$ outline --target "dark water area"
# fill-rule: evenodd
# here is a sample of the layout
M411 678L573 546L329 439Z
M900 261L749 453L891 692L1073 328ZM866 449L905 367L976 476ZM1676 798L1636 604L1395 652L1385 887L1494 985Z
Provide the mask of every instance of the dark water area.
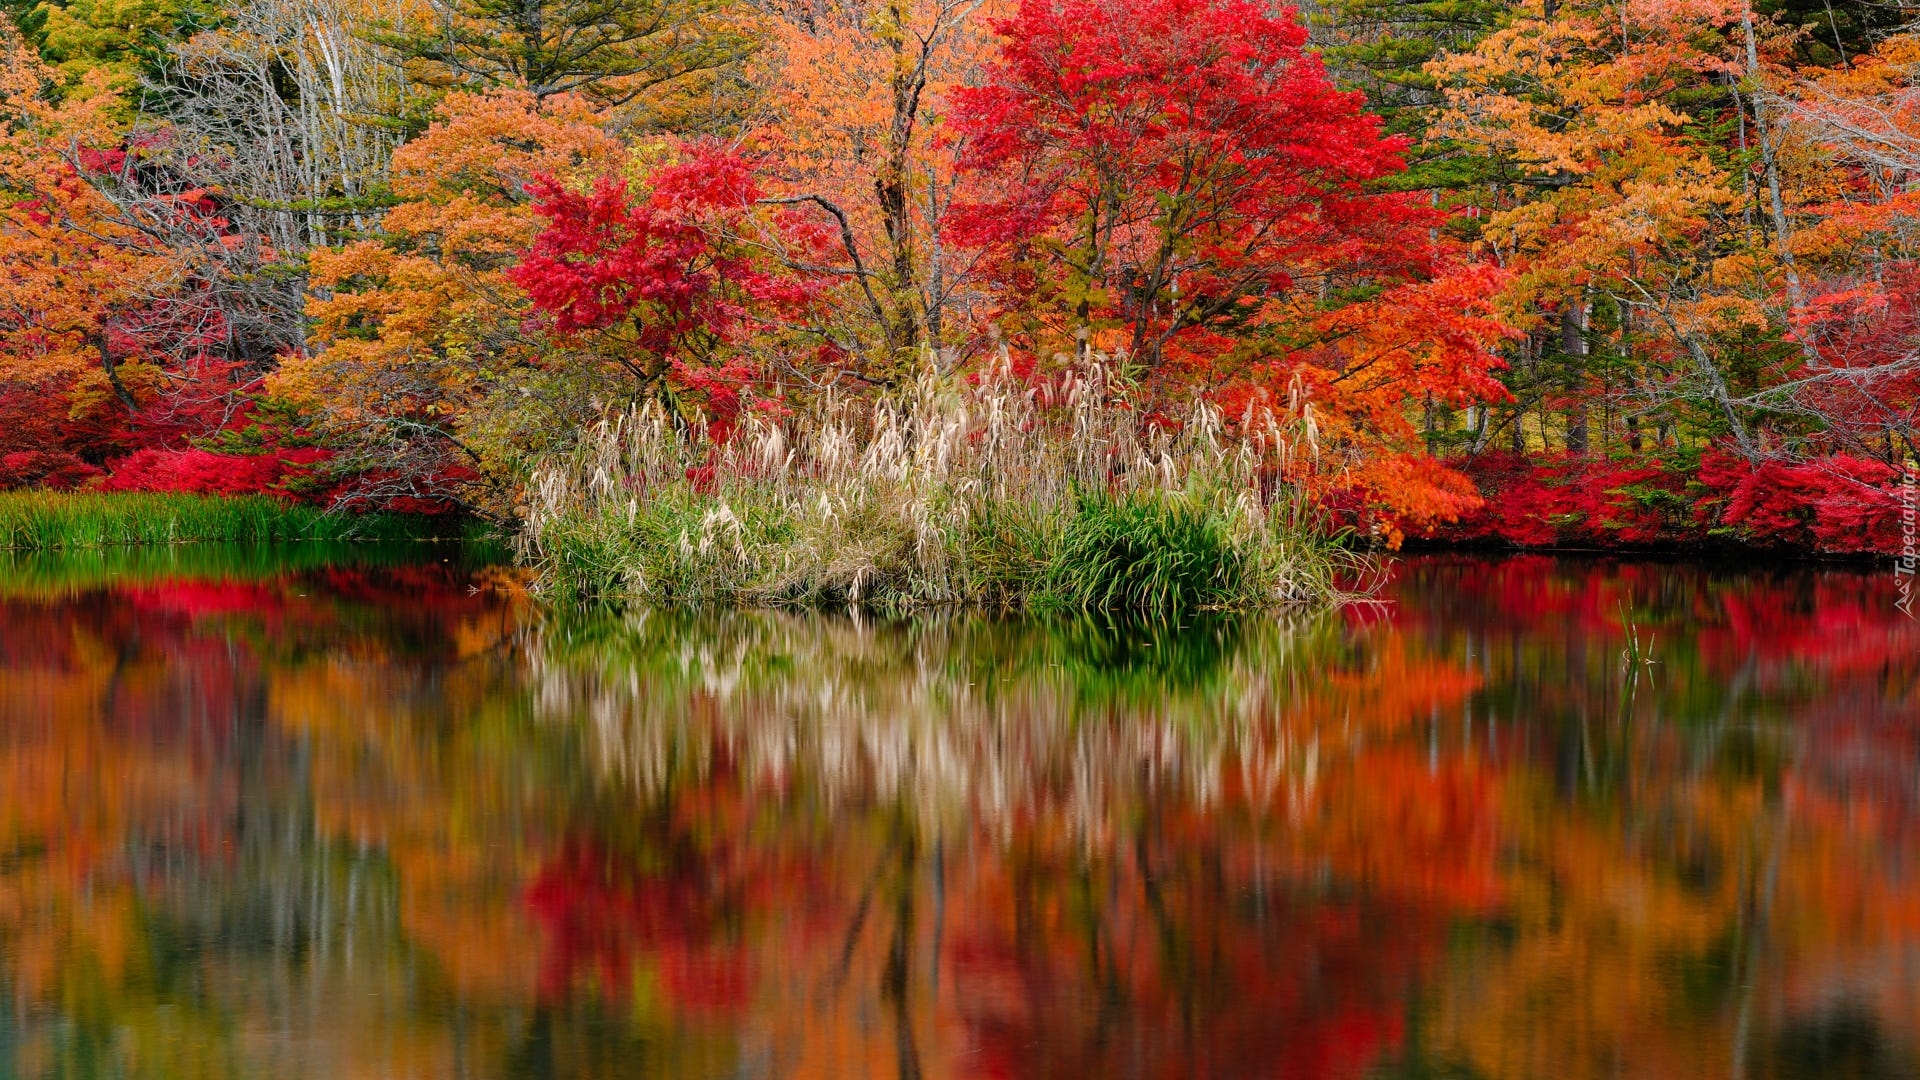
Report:
M437 548L0 562L0 1077L1915 1077L1920 1069L1920 636L1884 570L1425 555L1399 563L1381 602L1315 618L1127 628L950 617L903 622L755 614L565 618L539 611L509 574Z

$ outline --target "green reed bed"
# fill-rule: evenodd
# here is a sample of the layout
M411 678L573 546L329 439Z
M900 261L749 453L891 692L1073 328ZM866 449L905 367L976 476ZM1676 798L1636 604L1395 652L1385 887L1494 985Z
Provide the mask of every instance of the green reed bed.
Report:
M331 513L312 506L289 504L264 496L227 497L186 494L130 493L63 493L30 491L0 493L0 550L67 550L132 545L166 545L200 542L274 543L290 541L369 539L416 539L430 537L445 527L427 518L400 515Z
M569 602L797 607L854 605L889 611L955 605L1042 611L1140 611L1164 614L1334 602L1341 582L1364 561L1335 542L1299 491L1271 482L1289 466L1295 443L1275 423L1243 424L1230 439L1218 415L1203 407L1177 431L1145 424L1107 389L1097 368L1087 372L1065 402L1047 410L1005 379L970 385L926 381L911 398L859 410L829 407L813 418L751 424L722 446L679 428L655 408L608 420L573 455L536 473L522 548L549 596Z

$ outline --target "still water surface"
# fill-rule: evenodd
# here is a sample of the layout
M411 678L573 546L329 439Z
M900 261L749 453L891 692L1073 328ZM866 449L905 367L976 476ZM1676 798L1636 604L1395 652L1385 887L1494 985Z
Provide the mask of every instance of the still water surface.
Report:
M951 617L906 623L753 615L561 619L539 613L505 576L435 549L280 554L204 549L162 555L0 564L0 1077L1912 1077L1920 1067L1920 626L1897 612L1891 576L1865 571L1438 556L1401 562L1383 604L1304 621L1120 629Z

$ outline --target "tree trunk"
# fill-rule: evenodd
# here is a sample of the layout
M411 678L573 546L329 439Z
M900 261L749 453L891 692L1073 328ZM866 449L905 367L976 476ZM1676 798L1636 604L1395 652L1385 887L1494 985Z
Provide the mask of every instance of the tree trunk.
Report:
M919 59L908 48L907 20L910 14L905 0L892 0L887 9L893 57L891 82L892 112L885 158L875 179L875 190L892 253L890 287L893 316L886 332L889 361L913 349L920 340L920 323L910 210L910 155L921 92L925 86L924 69Z
M1524 428L1524 421L1526 413L1526 400L1524 396L1516 395L1512 428L1510 434L1510 447L1513 453L1520 455L1526 452L1526 438ZM1530 332L1521 345L1521 356L1520 361L1527 373L1527 383L1531 385L1537 366L1535 360L1537 354L1538 342L1537 335Z
M112 390L117 398L130 413L138 413L138 404L122 381L117 370L117 364L110 352L104 332L98 332L92 338L101 359L103 370Z
M1778 163L1779 138L1768 120L1760 96L1761 73L1757 53L1757 44L1750 4L1742 4L1741 18L1745 41L1746 76L1749 88L1748 99L1761 152L1777 249L1785 274L1791 311L1797 314L1804 305L1804 292L1791 246L1792 229L1785 210Z
M936 352L935 361L944 371L946 359L938 354L943 350L945 290L942 244L939 222L942 210L939 197L938 178L929 167L927 207L929 227L929 245L927 302L924 307L929 347Z
M1589 449L1588 411L1584 395L1585 386L1587 346L1586 335L1589 307L1584 290L1575 298L1569 299L1563 307L1561 323L1562 349L1571 369L1570 385L1574 402L1567 419L1566 448L1570 453L1584 455Z

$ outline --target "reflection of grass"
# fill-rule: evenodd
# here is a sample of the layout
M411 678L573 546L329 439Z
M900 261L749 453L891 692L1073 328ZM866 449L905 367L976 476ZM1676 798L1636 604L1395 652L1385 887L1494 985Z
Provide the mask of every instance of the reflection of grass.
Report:
M538 635L544 659L652 680L684 690L712 681L748 693L809 684L884 685L910 679L938 692L969 686L987 694L1043 685L1086 706L1137 705L1160 708L1177 699L1209 698L1231 693L1251 673L1271 674L1295 660L1302 647L1329 643L1327 632L1338 624L1325 617L1290 622L1225 615L1191 617L1185 622L1099 615L1052 619L956 612L892 620L740 610L655 609L626 614L555 611Z
M1161 621L1084 619L1048 626L1034 636L1084 700L1152 700L1168 694L1196 694L1215 689L1250 636L1241 619L1213 618L1180 624Z
M1227 762L1268 791L1310 782L1320 743L1302 692L1345 659L1347 642L1339 619L1228 619L1187 624L1031 619L948 612L901 620L759 611L651 610L585 619L559 613L524 639L536 716L580 733L602 782L651 797L718 768L781 778L832 801L847 798L898 806L921 825L964 820L1002 825L1039 813L1079 828L1103 828L1128 815L1142 781L1194 793L1219 791Z
M1293 641L1293 626L1271 635L1260 631L1279 627L1273 621L1222 614L1191 617L1183 622L1136 616L1113 616L1097 613L1070 618L1050 619L964 615L902 624L912 634L928 640L929 653L941 657L947 678L970 684L1009 687L1036 681L1067 689L1075 700L1088 705L1119 704L1157 705L1171 698L1211 697L1231 683L1238 663L1276 637Z
M61 551L0 551L0 599L50 599L113 587L185 581L257 581L335 566L375 567L408 565L453 552L468 566L504 561L508 554L493 544L429 545L400 541L354 542L321 540L287 544L193 544L80 548Z
M66 550L128 545L168 545L205 541L244 542L277 542L293 540L418 539L444 531L445 525L424 517L377 514L359 515L330 513L313 506L289 504L259 495L235 498L184 494L114 493L62 493L25 491L0 494L0 548L35 550Z

